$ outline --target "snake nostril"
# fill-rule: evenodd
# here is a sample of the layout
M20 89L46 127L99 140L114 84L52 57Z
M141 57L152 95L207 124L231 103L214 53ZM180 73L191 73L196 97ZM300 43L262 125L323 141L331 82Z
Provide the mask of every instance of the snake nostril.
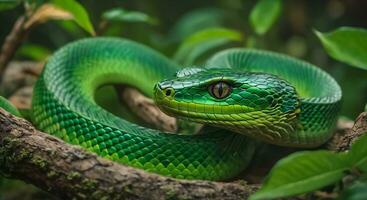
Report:
M163 91L162 89L162 93L167 97L170 97L174 95L174 91L175 92L173 88L169 87L167 89L166 87Z

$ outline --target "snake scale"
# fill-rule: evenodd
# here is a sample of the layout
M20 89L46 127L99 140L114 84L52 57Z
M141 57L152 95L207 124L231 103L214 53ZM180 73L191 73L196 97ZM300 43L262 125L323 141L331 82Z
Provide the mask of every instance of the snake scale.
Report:
M323 143L330 137L338 115L342 95L339 85L331 76L311 64L283 55L266 51L235 48L221 51L209 59L203 68L181 68L176 64L157 52L143 45L125 39L109 38L95 38L77 41L62 47L49 59L41 76L35 85L32 103L32 121L39 129L115 161L148 171L177 178L192 179L222 180L234 177L246 168L256 148L255 140L283 146L302 147L316 147ZM135 87L147 96L153 98L162 111L179 118L219 128L226 131L217 131L194 135L168 134L164 132L139 126L112 114L98 105L95 100L95 91L100 87L107 84L123 84Z

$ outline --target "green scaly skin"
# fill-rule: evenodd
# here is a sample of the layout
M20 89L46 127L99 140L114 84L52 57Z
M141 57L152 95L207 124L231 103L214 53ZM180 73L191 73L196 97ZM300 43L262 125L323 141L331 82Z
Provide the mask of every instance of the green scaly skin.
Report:
M331 137L332 129L335 125L340 107L341 91L339 86L333 78L318 68L310 64L279 54L256 50L230 49L221 52L213 56L207 63L207 69L197 68L185 69L180 72L177 78L159 83L156 92L156 101L162 110L171 115L187 120L228 129L238 133L252 137L268 143L284 146L301 147L317 147ZM232 94L223 99L216 99L209 94L207 89L210 85L220 81L228 83L232 86ZM168 89L172 90L174 95L167 96L163 93Z
M221 52L208 61L208 67L226 67L221 69L184 69L177 73L177 77L170 80L160 81L169 78L179 70L178 66L149 48L127 40L102 38L82 40L68 45L59 50L49 60L40 78L35 87L32 105L32 119L38 128L73 144L79 145L102 156L115 161L152 172L177 178L194 179L222 180L233 177L246 168L252 156L256 146L253 138L279 145L302 147L312 147L320 145L328 139L336 120L341 94L339 86L330 76L315 67L291 58L261 51L231 50ZM96 89L104 84L130 84L148 96L154 98L163 111L181 118L201 123L225 128L232 131L217 131L196 135L184 135L170 134L138 126L111 114L95 103L94 96ZM210 97L207 86L218 80L224 80L232 85L232 93L227 97L220 100ZM168 89L174 91L168 95L164 92ZM254 71L267 73L249 73Z
M16 116L20 117L21 115L17 108L12 105L8 100L1 96L0 97L0 108L2 108L12 114Z

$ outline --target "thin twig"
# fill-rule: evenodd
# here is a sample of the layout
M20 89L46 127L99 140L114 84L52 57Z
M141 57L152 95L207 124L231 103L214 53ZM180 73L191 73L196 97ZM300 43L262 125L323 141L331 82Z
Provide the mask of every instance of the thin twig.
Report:
M24 29L24 26L26 17L23 15L18 18L15 23L11 31L6 38L1 48L0 57L0 82L1 84L2 77L6 68L6 67L23 41L27 35L29 31L29 29Z

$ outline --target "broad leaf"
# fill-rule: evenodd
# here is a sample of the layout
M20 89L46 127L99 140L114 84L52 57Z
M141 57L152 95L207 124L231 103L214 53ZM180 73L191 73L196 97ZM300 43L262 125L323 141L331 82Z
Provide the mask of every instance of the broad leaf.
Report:
M4 10L8 10L13 8L20 4L21 0L0 0L0 11Z
M344 176L344 171L348 169L348 165L345 161L345 154L337 154L329 151L319 150L321 151L307 152L308 151L295 153L279 161L273 168L267 178L267 179L260 190L250 197L251 200L264 199L272 199L291 196L312 191L339 181Z
M103 13L102 18L108 21L130 22L142 22L154 25L158 23L157 19L154 18L144 13L136 11L128 11L120 8L116 8L116 9L109 10Z
M366 29L346 27L342 27L334 31L327 33L322 33L315 30L315 33L321 41L325 49L329 55L335 59L346 63L356 67L362 68L367 70L367 31Z
M367 182L365 181L356 181L354 184L345 189L339 197L338 199L341 200L365 200L367 196Z
M180 46L178 50L174 56L174 59L178 62L187 65L192 64L195 60L206 52L213 49L230 42L238 42L243 40L242 34L235 30L223 28L209 28L204 30L197 32L193 34L186 39L184 41Z
M348 160L351 168L354 167L366 173L367 171L367 133L364 134L364 135L360 137L357 141L355 141L347 155L348 156Z
M252 27L257 34L262 35L266 33L275 22L278 18L280 14L282 8L282 4L281 0L259 0L258 2L252 10L249 17L250 23Z
M77 24L72 21L68 20L61 20L56 23L71 35L76 38L78 38L84 35L84 33L83 29L79 29L81 28Z
M52 4L59 8L60 8L68 12L73 16L73 20L81 27L92 35L95 35L95 31L90 20L87 12L82 5L80 5L77 1L73 0L52 0Z

